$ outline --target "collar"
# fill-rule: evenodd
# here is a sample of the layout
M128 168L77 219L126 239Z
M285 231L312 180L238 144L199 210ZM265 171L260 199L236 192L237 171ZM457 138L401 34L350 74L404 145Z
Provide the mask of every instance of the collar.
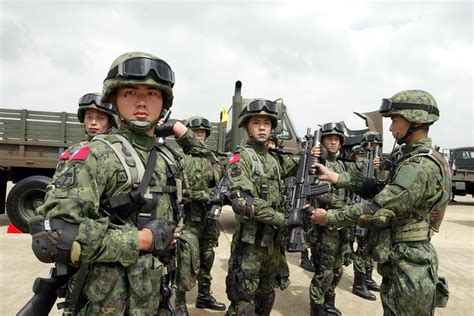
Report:
M331 153L328 151L327 155L326 160L332 162L336 161L337 157L337 154Z
M266 144L261 144L254 140L250 140L247 144L248 145L254 149L257 153L262 154L267 154L269 151L269 149Z
M407 154L411 152L416 151L423 149L431 149L432 145L432 141L431 138L425 138L416 141L410 145L406 144L401 147L401 150L403 154Z
M127 128L120 128L117 132L117 134L119 134L125 137L132 145L133 146L146 151L150 151L152 149L156 142L156 138L147 135L142 133L137 133L132 131Z

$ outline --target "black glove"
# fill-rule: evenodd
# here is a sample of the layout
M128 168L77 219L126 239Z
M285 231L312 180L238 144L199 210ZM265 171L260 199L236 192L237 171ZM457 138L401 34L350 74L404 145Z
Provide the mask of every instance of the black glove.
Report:
M178 120L174 119L169 119L169 120L164 123L165 124L157 125L155 128L155 136L158 137L162 137L164 138L168 136L173 135L173 128L176 122L178 122Z
M165 220L153 220L145 224L144 228L147 228L151 230L153 234L153 242L152 246L150 250L154 255L159 257L164 255L171 246L172 242L174 239L174 231L176 227L174 224L167 223Z
M234 213L248 217L252 216L254 212L253 203L253 198L251 197L247 197L246 199L240 196L240 192L236 193L232 193L231 196L231 203Z
M307 207L299 208L298 210L294 211L292 211L289 217L285 219L285 226L290 229L295 228L293 227L303 226L303 214L313 214L311 213L315 210L313 207L309 206Z

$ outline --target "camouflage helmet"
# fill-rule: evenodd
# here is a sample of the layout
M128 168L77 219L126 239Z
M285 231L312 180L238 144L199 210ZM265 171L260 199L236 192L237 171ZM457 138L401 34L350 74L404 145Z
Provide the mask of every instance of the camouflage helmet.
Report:
M345 138L344 129L344 125L341 123L326 123L321 126L320 129L321 134L320 135L321 139L325 136L332 135L336 135L340 138L341 146L344 142Z
M356 145L352 147L351 152L351 156L355 155L356 154L363 154L365 153L365 149L360 145Z
M94 109L104 113L108 115L110 122L114 128L118 128L117 119L117 114L114 109L113 105L110 103L101 103L101 95L98 93L89 93L84 95L79 99L78 104L77 116L80 122L84 123L85 114L87 109Z
M364 133L360 144L361 146L365 146L369 144L369 143L374 144L382 144L383 142L383 138L381 134L375 131L369 131L365 133Z
M169 65L164 61L151 54L140 52L130 52L121 55L114 60L110 67L108 74L103 83L102 102L112 102L111 96L118 87L130 85L142 84L158 88L163 93L163 107L168 109L172 106L173 98L173 94L172 89L175 82L175 78L174 73Z
M200 129L205 130L206 134L206 138L210 136L211 130L211 125L208 119L205 118L201 116L191 116L185 120L185 123L186 127L193 129L192 130L196 129Z
M277 107L276 102L264 99L255 99L248 104L242 111L239 116L238 123L238 127L243 127L246 123L250 117L264 115L269 117L271 121L272 129L276 128L278 124Z
M396 93L391 99L383 99L379 111L383 117L390 117L394 115L399 115L403 117L408 121L412 123L431 124L439 119L439 110L436 102L433 96L427 92L420 90L407 90Z

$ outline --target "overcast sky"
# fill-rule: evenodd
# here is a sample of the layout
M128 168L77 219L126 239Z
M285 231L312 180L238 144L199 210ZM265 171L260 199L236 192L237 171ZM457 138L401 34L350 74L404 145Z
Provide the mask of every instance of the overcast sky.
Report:
M1 30L0 107L76 112L78 98L85 93L101 91L103 80L113 60L126 51L143 51L151 53L167 61L176 73L175 98L172 116L179 118L200 114L217 121L221 106L230 107L236 79L243 82L242 93L244 97L283 98L300 135L309 127L314 128L318 123L345 120L350 129L364 128L363 122L351 112L377 110L382 99L404 89L421 89L431 92L439 104L441 118L430 131L434 143L444 148L474 144L473 77L473 1L372 1L356 2L322 1L319 5L314 1L206 1L167 1L6 1L0 0ZM391 147L392 137L386 132L386 148Z

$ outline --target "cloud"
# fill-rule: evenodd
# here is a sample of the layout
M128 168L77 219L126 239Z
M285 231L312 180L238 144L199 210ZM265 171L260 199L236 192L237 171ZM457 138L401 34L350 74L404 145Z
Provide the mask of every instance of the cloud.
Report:
M183 117L198 114L217 120L220 107L231 105L235 80L243 80L243 97L283 98L301 135L308 126L315 127L317 123L345 120L351 128L362 128L362 121L351 112L375 110L383 97L389 97L400 90L415 88L430 91L438 101L443 118L431 130L436 143L444 147L474 144L471 122L473 117L472 100L472 2L337 2L320 5L315 2L138 2L110 2L105 1L67 2L50 1L45 3L17 2L2 2L1 103L3 107L32 107L36 109L76 111L77 99L84 93L100 90L103 79L113 59L125 51L147 51L165 59L176 72L174 116ZM459 130L466 131L458 136Z

